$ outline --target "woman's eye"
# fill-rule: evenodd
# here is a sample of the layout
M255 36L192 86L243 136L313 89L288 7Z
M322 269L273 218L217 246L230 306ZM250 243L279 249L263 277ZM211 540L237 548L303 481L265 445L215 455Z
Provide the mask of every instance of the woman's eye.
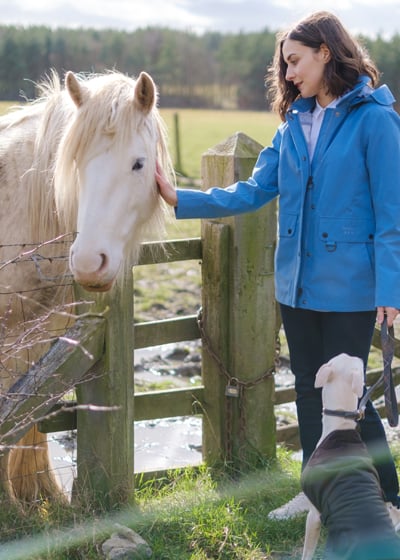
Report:
M133 165L132 168L133 171L141 170L144 166L144 158L140 158L136 160Z

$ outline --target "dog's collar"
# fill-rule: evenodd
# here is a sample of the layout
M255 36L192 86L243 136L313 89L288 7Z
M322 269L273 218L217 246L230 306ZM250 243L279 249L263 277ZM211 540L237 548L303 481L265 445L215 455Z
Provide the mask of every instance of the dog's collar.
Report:
M336 410L329 409L325 408L323 408L323 414L333 416L340 417L348 419L352 419L356 421L361 421L364 417L364 409L360 409L352 411Z

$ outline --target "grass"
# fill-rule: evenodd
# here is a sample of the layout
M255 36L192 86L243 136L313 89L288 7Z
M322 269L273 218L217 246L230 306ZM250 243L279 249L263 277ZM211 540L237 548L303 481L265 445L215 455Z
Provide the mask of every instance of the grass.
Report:
M76 506L60 507L44 504L39 510L30 512L26 517L3 507L0 512L0 525L2 529L2 541L14 538L14 546L3 552L0 546L0 560L22 558L40 560L67 560L101 558L100 545L112 531L116 521L131 528L142 536L153 550L153 558L160 560L196 560L217 559L221 560L296 559L300 557L304 528L305 515L283 523L267 519L268 512L296 494L299 489L299 462L293 460L287 451L279 448L277 461L266 464L264 469L248 473L234 479L228 477L224 469L212 470L204 466L169 472L161 479L139 483L135 496L135 505L128 509L117 512L107 518Z
M187 109L161 109L161 114L166 124L170 140L170 148L173 161L177 162L177 154L175 138L175 115L178 115L178 126L180 142L180 156L183 172L187 176L194 178L200 178L201 156L210 148L225 140L237 132L242 132L264 146L270 142L279 122L278 118L273 114L268 112L250 111L197 110Z
M266 463L265 468L230 478L226 469L212 470L204 466L171 471L158 480L138 481L134 505L106 515L83 508L78 505L63 507L46 504L24 516L17 508L3 506L0 511L1 540L10 542L0 547L0 560L93 560L102 558L101 545L115 529L115 522L129 527L138 533L151 547L155 560L297 560L301 558L305 525L305 514L286 521L268 520L268 512L295 496L299 489L300 464L286 449L278 448L276 461ZM315 559L322 558L325 534L323 530ZM397 467L400 461L400 449L396 448L394 452Z
M201 266L199 262L193 261L182 261L184 262L167 263L156 265L147 265L143 267L136 267L134 271L135 322L171 318L181 315L196 314L201 304L200 294L201 290Z
M297 556L304 529L304 517L286 524L268 521L267 515L271 508L271 504L277 501L276 489L286 485L289 496L298 489L290 471L285 472L276 470L271 465L268 470L251 474L235 481L227 480L224 475L217 481L208 469L201 469L193 476L193 471L187 469L172 483L173 491L171 496L171 483L161 490L155 502L147 495L147 489L139 493L139 499L144 498L144 507L154 507L154 503L168 504L166 510L162 507L157 519L150 532L145 526L141 532L150 541L153 536L160 535L153 549L156 558L197 559L215 558L224 559L252 559L293 557L293 550ZM171 541L168 531L176 525L176 539ZM186 513L182 517L182 507ZM292 463L291 468L298 470ZM153 492L151 483L149 492ZM282 494L277 498L282 499Z

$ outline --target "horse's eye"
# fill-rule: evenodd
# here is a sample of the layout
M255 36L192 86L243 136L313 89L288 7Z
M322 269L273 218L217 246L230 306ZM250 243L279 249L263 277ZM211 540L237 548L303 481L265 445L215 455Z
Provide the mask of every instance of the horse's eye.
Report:
M144 166L144 158L140 158L136 160L133 165L132 168L133 171L141 170Z

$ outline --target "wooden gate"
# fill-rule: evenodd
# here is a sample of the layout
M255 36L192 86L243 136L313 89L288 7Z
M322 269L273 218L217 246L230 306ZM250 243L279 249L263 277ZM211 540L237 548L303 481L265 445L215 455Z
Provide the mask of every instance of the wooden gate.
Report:
M1 434L7 434L15 424L15 417L24 418L16 435L3 439L7 444L18 439L33 421L39 421L39 430L45 433L77 428L78 452L78 475L75 488L81 498L108 508L133 500L134 491L134 420L201 414L203 419L203 460L210 465L223 464L237 471L256 467L275 455L277 440L289 442L298 447L298 431L296 423L276 431L274 406L294 401L294 388L275 390L273 374L277 353L277 338L280 325L275 307L273 262L276 240L276 206L274 202L255 213L218 220L203 220L201 238L166 242L164 251L157 251L154 243L143 244L139 265L193 259L202 260L202 300L199 315L133 325L133 295L132 274L128 271L123 285L111 296L105 296L97 307L88 309L75 325L12 389L13 399L2 398L6 406L0 406ZM202 385L198 387L134 394L133 349L199 338L203 341ZM241 133L237 133L204 154L202 161L203 188L229 185L250 175L262 146ZM77 387L78 403L57 403L49 396L59 394L66 382ZM372 372L367 380L372 382L379 372ZM86 297L77 290L77 299ZM59 412L43 419L49 412ZM48 397L41 400L37 393ZM395 380L400 372L395 369ZM67 343L69 338L77 344Z

